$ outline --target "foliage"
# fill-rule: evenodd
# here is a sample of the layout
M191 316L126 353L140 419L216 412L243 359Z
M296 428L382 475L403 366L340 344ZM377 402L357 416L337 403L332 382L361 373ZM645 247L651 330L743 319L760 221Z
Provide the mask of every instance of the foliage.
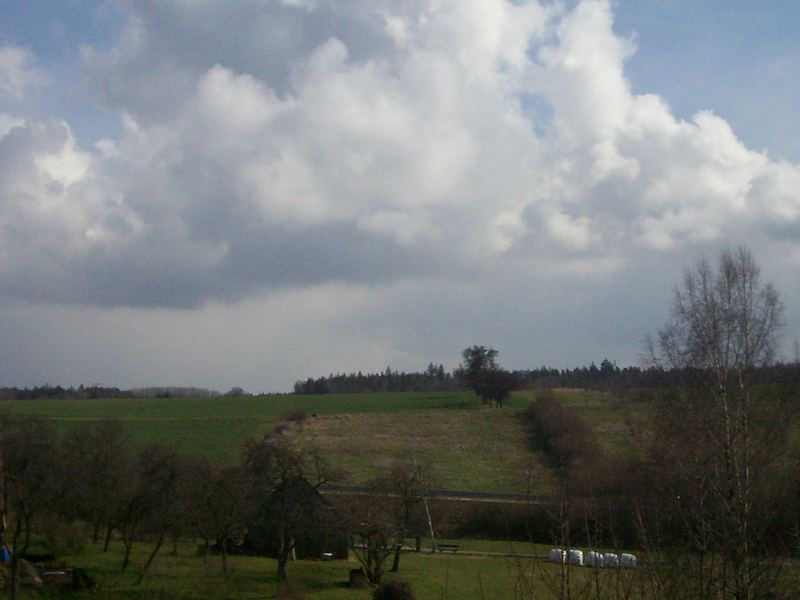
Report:
M30 388L0 388L0 399L5 400L61 399L87 399L110 398L134 398L134 393L130 391L125 391L115 387L91 386L67 387L46 385Z
M465 349L462 353L463 361L457 371L457 376L461 379L480 397L483 404L490 404L493 400L496 406L500 407L509 395L511 391L519 387L519 378L513 373L500 369L496 362L498 351L494 349L476 345Z
M388 366L384 372L364 374L360 371L356 373L344 374L331 374L326 377L312 378L296 382L294 386L294 394L303 394L364 393L395 392L446 391L460 388L457 381L448 373L444 369L443 364L435 365L431 362L423 373L415 372L410 373L394 371Z

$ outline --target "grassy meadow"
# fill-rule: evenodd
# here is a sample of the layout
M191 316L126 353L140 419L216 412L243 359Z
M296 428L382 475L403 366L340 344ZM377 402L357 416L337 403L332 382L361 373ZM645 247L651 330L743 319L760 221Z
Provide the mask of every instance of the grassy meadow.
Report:
M162 442L188 454L204 455L224 464L237 461L243 441L269 432L290 413L303 410L309 417L301 426L292 425L288 433L321 450L331 462L346 471L345 483L366 483L393 459L415 459L430 467L435 487L454 490L549 494L553 489L553 475L542 455L533 449L531 434L520 414L536 396L537 391L518 391L501 410L484 405L470 392L194 398L8 401L0 403L0 411L18 415L38 415L64 431L77 422L116 418L127 428L135 443ZM120 542L113 542L109 554L89 542L82 551L58 557L70 564L87 569L100 585L100 594L77 594L73 597L179 600L280 598L371 599L372 590L351 590L346 585L349 570L358 566L357 561L296 561L290 563L291 590L276 588L276 562L267 558L236 556L230 558L230 574L222 575L219 557L212 556L206 564L193 543L180 542L177 555L170 554L171 544L165 544L142 585L134 584L152 546L147 542L136 543L129 572L119 573L123 550ZM458 554L403 553L399 577L410 582L420 599L556 599L562 568L542 560L549 547L517 541L463 539L438 541L459 544ZM562 389L552 391L563 405L573 408L596 434L603 450L618 453L648 415L648 405L642 401L622 400L604 392ZM576 597L627 597L624 592L645 584L646 568L627 571L571 568L570 581ZM799 573L794 562L786 572L787 589L796 585ZM652 598L637 589L635 597ZM430 549L430 540L423 541L423 548Z
M49 420L59 429L66 430L72 423L113 417L123 423L136 443L160 442L170 445L183 453L207 456L221 463L231 463L238 460L242 443L252 437L259 437L271 430L281 418L295 411L303 411L317 416L360 413L407 413L422 410L448 410L469 408L475 404L472 393L450 393L357 394L347 395L302 396L286 395L202 398L156 398L5 401L0 404L0 410L12 414L31 414Z
M359 394L302 396L288 395L205 398L104 399L6 401L0 404L0 410L12 414L38 415L64 431L77 422L113 418L122 422L137 445L156 441L170 446L183 453L206 456L219 463L237 462L242 445L248 438L259 437L272 430L281 419L295 411L304 411L310 418L292 434L320 449L332 463L345 471L345 483L367 483L391 460L416 460L429 467L436 488L487 492L548 493L553 479L540 454L531 449L530 434L518 414L536 396L534 391L515 392L502 410L482 405L473 393L466 392ZM629 434L627 420L642 415L643 408L622 404L606 393L581 390L556 390L563 404L574 407L597 433L602 445L611 450L618 449Z
M569 407L576 411L584 422L595 432L601 448L612 453L622 451L632 435L637 435L637 431L646 424L650 408L647 403L640 400L622 400L607 392L602 391L564 388L552 390L563 406ZM526 390L516 393L516 403L525 406L536 397L537 390Z
M123 551L121 543L113 543L108 553L102 553L99 545L88 544L81 552L63 557L69 564L87 569L99 584L100 594L80 593L70 597L117 599L122 598L172 600L200 600L286 598L311 598L323 600L368 599L372 597L373 589L352 590L346 586L349 570L359 566L355 559L331 561L294 561L289 566L291 589L280 591L275 582L276 562L268 558L236 556L229 558L229 574L222 575L219 557L211 556L206 564L198 554L196 545L180 543L175 556L167 545L156 559L142 585L135 585L139 570L151 548L145 542L134 546L131 566L125 574L119 572ZM403 553L398 577L409 582L420 599L501 600L532 597L530 590L535 589L536 598L547 599L558 597L553 592L560 576L559 566L545 563L540 554L547 551L544 547L515 543L513 549L517 556L451 554ZM576 581L591 584L593 574L600 575L603 588L614 584L612 572L596 573L589 569L573 568L571 577ZM477 551L508 553L509 548L499 543L474 542ZM627 581L637 576L634 572L622 572ZM459 540L462 550L466 549L463 540ZM394 576L387 573L386 581ZM41 592L39 598L48 596Z

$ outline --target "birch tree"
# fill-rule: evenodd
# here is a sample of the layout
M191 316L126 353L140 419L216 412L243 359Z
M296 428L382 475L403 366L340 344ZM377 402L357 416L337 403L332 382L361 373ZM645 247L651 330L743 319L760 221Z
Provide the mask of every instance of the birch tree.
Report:
M669 370L677 378L655 421L654 448L666 482L662 497L669 497L686 538L696 554L698 575L692 597L748 600L764 596L771 588L765 561L767 542L764 535L769 521L769 499L763 496L765 478L780 476L787 438L782 433L792 412L776 393L759 393L753 382L756 370L775 361L782 325L783 306L775 287L762 281L759 268L748 249L722 252L715 268L704 259L685 271L682 285L675 289L670 318L655 340L648 340L649 353L655 365Z

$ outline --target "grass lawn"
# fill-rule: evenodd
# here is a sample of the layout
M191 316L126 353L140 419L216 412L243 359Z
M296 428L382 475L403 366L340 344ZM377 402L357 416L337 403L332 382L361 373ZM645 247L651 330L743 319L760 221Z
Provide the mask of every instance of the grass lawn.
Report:
M229 559L229 574L222 575L219 556L211 556L206 564L197 553L195 545L179 543L177 555L171 555L168 546L157 557L143 583L137 586L135 582L151 548L142 542L135 546L128 573L119 573L123 550L121 543L114 543L108 553L102 554L99 546L89 545L79 554L63 557L68 564L86 568L99 585L98 594L83 593L70 596L77 598L138 598L142 600L205 600L283 598L305 598L318 600L368 599L372 597L372 589L352 590L346 586L349 570L359 566L353 557L347 561L297 561L289 564L290 592L281 594L275 582L276 561L268 558L234 556ZM409 582L420 600L461 600L530 598L532 588L538 599L554 599L562 574L560 566L525 557L476 556L402 553L398 577ZM601 572L587 568L571 567L570 572L571 586L575 592L599 589L611 591L620 584L627 586L635 584L640 574L636 571L621 571L611 569ZM522 544L519 549L525 553L545 551L545 547ZM389 580L396 575L387 572L384 579ZM477 547L484 547L485 542L475 542ZM37 598L49 597L42 592ZM64 597L53 593L50 597ZM460 540L461 548L466 540Z
M347 561L296 561L289 564L290 588L282 593L275 584L276 562L267 558L234 556L229 559L229 573L222 576L219 556L211 556L206 564L197 553L197 547L189 543L179 543L177 555L171 555L167 544L156 559L143 583L138 586L134 584L151 548L144 542L135 545L129 572L119 573L123 550L121 543L114 543L108 553L102 554L99 546L89 545L80 553L64 557L68 564L85 568L99 584L99 593L67 594L74 598L162 600L207 600L283 598L333 600L356 599L369 600L372 596L372 589L352 590L345 586L349 570L359 566L353 557ZM595 569L580 567L565 567L525 556L469 556L457 554L425 554L403 553L397 577L409 582L420 600L513 600L534 597L538 600L555 600L563 576L568 576L572 598L627 598L656 599L648 590L648 570L645 564L636 569ZM544 555L550 547L532 544L474 540L450 540L459 544L459 552L468 548L475 551L531 554ZM798 570L793 562L785 572L786 589L795 589L798 579ZM22 595L27 598L64 598L64 594L42 592L38 595ZM424 540L423 547L428 548L431 540ZM395 575L386 573L385 580L391 579Z
M121 574L118 569L122 559L122 544L113 544L107 555L91 544L80 554L64 557L70 564L86 568L100 585L100 595L84 594L86 598L199 599L258 599L279 597L275 581L276 562L272 559L253 557L230 557L230 574L222 576L218 557L212 556L206 565L196 553L196 546L180 543L178 556L172 556L167 548L158 556L142 586L135 585L140 566L145 561L149 548L143 543L135 546L132 564L127 573ZM514 585L516 562L506 558L441 555L419 555L403 553L399 577L410 582L420 598L489 599L515 598ZM349 570L359 566L353 558L349 561L298 561L289 564L293 598L344 599L371 598L372 590L352 590L346 587Z
M86 568L99 584L100 594L83 593L72 597L115 599L128 598L171 600L202 600L283 598L310 598L327 600L371 598L372 590L351 590L345 586L349 570L359 566L353 557L348 561L299 561L290 563L291 594L281 596L274 580L276 568L275 561L267 558L234 556L230 558L228 575L222 575L219 557L213 556L205 564L193 544L181 543L177 555L171 555L167 546L157 558L142 585L135 585L135 581L150 549L146 543L135 545L131 566L125 574L119 572L123 550L121 544L113 544L109 552L103 555L99 546L88 545L81 553L64 558L69 564ZM529 590L532 585L540 599L556 598L552 591L561 577L560 567L535 559L525 558L403 553L399 577L409 582L420 600L436 599L499 600L531 597ZM593 571L587 568L572 568L571 575L574 586L583 587L594 584ZM601 583L604 589L614 583L614 573L605 572ZM628 584L637 576L634 572L624 572L623 576ZM528 553L533 546L522 544L519 549ZM486 542L475 542L481 548Z

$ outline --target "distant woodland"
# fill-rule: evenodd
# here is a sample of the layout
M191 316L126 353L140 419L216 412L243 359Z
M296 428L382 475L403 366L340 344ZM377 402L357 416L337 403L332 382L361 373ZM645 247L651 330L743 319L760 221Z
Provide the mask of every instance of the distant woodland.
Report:
M64 387L47 384L30 388L24 388L8 387L0 388L0 400L27 400L52 398L53 399L86 399L109 398L143 398L190 397L209 397L221 395L220 393L203 388L191 387L153 387L125 390L115 387L95 386ZM242 392L236 396L245 394L239 387L235 389Z
M470 388L460 368L447 373L442 366L431 363L425 371L409 373L388 369L379 373L330 374L326 377L312 378L297 382L294 387L295 394L358 393L461 390ZM661 368L620 367L605 358L599 367L595 364L569 369L542 368L512 371L517 383L516 388L531 389L542 388L623 389L664 387L675 381L675 373ZM793 363L779 363L755 369L754 378L757 383L792 383L800 381L800 365ZM687 382L702 379L701 370L684 369L679 379Z
M378 373L339 373L295 382L293 392L298 395L463 390L470 387L461 368L449 372L440 364L430 363L423 372L408 372L393 370L389 367ZM628 389L665 387L675 380L675 373L658 367L643 368L632 366L622 368L605 358L598 367L594 362L589 365L570 369L541 368L512 371L518 389L561 388L604 389ZM216 397L249 395L243 388L235 387L225 393L198 387L152 387L124 390L117 387L92 386L66 387L47 384L30 388L0 387L0 400L127 398ZM756 369L754 373L755 382L788 384L800 381L800 365L796 363L778 363ZM679 378L687 382L702 378L702 372L686 369Z

